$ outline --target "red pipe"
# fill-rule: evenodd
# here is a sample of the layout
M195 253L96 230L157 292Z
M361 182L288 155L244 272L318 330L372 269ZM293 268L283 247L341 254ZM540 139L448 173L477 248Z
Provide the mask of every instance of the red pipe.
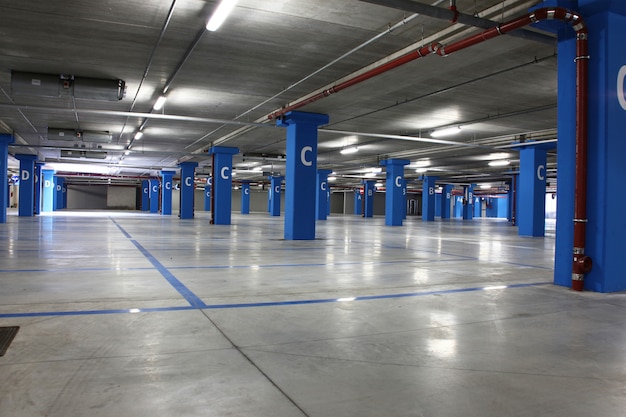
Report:
M284 116L287 112L292 111L405 64L430 54L444 56L543 20L560 20L571 24L577 35L576 70L576 167L574 221L574 239L572 277L572 289L582 292L584 275L592 269L592 260L584 254L586 234L587 158L588 82L587 78L588 66L588 55L587 28L581 16L564 8L541 8L527 15L512 20L446 46L436 43L421 47L345 81L312 96L285 107L268 115L270 120Z

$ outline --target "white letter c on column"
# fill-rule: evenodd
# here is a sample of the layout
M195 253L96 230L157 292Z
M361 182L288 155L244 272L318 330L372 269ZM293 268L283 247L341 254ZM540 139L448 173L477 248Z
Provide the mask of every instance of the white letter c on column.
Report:
M626 93L624 90L624 82L626 78L626 64L620 68L618 73L617 80L617 95L619 103L622 109L626 111Z
M312 161L307 160L306 157L306 153L308 152L312 152L312 147L310 146L306 146L302 148L301 153L301 160L303 165L306 166L312 166Z

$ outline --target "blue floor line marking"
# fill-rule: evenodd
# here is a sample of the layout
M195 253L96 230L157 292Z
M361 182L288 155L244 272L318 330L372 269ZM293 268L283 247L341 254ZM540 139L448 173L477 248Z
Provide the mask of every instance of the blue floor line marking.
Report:
M206 306L206 304L179 280L145 248L128 234L115 220L111 219L116 226L123 232L125 236L129 237L130 241L158 271L179 294L184 297L191 306L197 308L202 308Z
M123 309L99 310L71 311L45 312L11 313L0 313L0 318L17 318L59 316L97 315L118 314L129 314L159 312L180 311L187 311L199 309L229 309L305 305L332 303L358 301L364 301L420 297L425 296L464 293L482 291L544 286L552 284L551 282L536 282L532 283L527 283L474 287L419 292L375 295L321 299L298 300L269 302L223 304L204 305L201 307L189 306Z
M127 239L132 239L131 235L120 225L112 218L108 217Z

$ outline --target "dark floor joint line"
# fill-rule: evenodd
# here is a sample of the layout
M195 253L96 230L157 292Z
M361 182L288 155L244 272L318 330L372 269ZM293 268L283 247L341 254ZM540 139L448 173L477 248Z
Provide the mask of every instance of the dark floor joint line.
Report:
M0 356L4 356L4 355L12 342L17 333L19 329L19 326L10 326L8 327L0 327Z
M206 311L202 311L203 314L209 321L221 334L232 346L237 352L241 355L265 378L295 407L302 413L304 417L310 417L308 413L292 398L266 373L237 345L231 340L228 336L209 316Z
M130 241L159 272L177 292L187 300L192 307L199 308L206 308L206 304L188 288L177 278L162 264L146 249L138 242L116 222L111 217L110 219Z

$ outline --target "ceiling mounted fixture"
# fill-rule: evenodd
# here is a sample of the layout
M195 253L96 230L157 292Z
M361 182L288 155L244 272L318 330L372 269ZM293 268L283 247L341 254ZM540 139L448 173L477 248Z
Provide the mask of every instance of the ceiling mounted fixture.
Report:
M229 15L235 6L238 0L222 0L213 14L206 25L206 29L209 31L215 31L222 25Z
M155 103L153 107L153 110L158 111L162 109L164 105L166 100L166 96L162 95L160 96L159 96Z
M416 168L425 167L430 166L431 162L430 159L421 159L423 160L419 160L412 164L411 165Z
M125 95L126 89L125 81L118 79L102 79L83 77L79 77L72 75L44 74L15 71L11 71L11 94L44 97L59 98L63 96L69 96L79 99L113 101L118 101L123 99Z
M135 140L139 140L143 137L144 133L142 131L138 131L135 135L134 138Z
M501 159L499 160L494 160L489 162L488 165L494 167L502 166L506 166L510 164L510 162L509 160L505 160Z
M342 154L352 154L358 152L359 148L355 146L351 146L351 147L344 148L339 152Z
M423 173L427 172L427 168L423 167L418 167L420 168L416 168L415 171L417 173Z
M450 136L458 134L462 131L460 126L454 126L456 127L452 127L435 130L430 133L430 136L434 138L442 137L446 136Z

